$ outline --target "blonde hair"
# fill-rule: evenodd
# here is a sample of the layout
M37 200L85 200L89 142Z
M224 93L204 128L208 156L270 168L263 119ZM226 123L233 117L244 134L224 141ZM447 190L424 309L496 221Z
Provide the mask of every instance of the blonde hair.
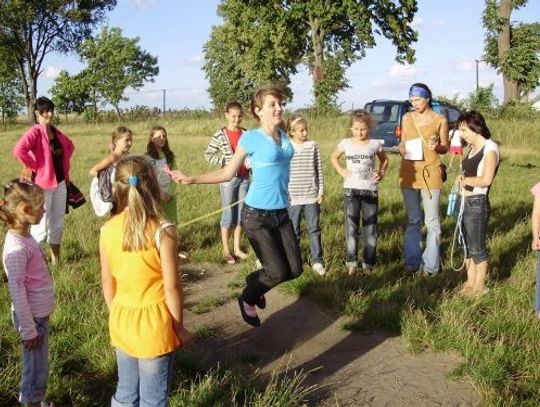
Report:
M295 114L287 120L286 126L287 128L287 133L290 135L296 125L303 122L307 125L307 120L302 116L298 114Z
M111 137L111 145L113 150L116 145L117 141L122 138L125 134L127 134L131 137L133 137L133 135L132 131L128 128L124 126L117 126L113 131Z
M14 179L3 187L3 197L0 201L0 222L9 228L13 228L18 226L21 223L17 216L17 209L22 205L34 207L39 206L43 206L44 200L44 194L42 189L38 186L29 182Z
M153 167L148 158L142 155L131 154L120 159L116 166L115 179L113 183L113 201L115 205L114 215L127 209L124 224L124 231L122 243L122 249L126 251L137 251L149 249L155 245L155 233L160 224L164 219L163 210L158 181Z
M373 124L373 120L371 115L368 111L364 110L360 109L362 110L356 110L352 112L350 120L350 126L351 128L355 121L356 122L364 123L370 128L368 129L372 129Z
M283 87L279 85L275 84L271 84L259 87L255 92L252 97L251 104L251 111L254 117L257 121L261 121L255 110L257 109L261 109L263 105L265 97L269 95L273 96L281 102L282 102L284 98L284 94Z

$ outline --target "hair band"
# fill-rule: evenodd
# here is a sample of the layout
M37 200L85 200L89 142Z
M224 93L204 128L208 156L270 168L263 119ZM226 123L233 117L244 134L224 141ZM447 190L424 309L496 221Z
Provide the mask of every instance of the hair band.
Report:
M410 90L409 91L409 97L421 97L426 99L430 99L430 93L425 89L421 87L417 86L411 86Z
M138 182L138 177L134 175L133 175L128 178L128 184L132 186L137 186Z
M299 116L293 120L290 125L290 128L291 130L295 128L293 127L300 122L304 121L304 122L306 121L303 117Z

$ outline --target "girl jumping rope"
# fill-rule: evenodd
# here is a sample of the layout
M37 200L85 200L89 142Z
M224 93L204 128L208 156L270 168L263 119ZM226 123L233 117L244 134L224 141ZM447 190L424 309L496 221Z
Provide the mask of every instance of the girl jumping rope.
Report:
M113 132L110 147L111 152L104 158L90 169L89 174L94 177L91 184L90 191L90 196L93 207L96 214L101 217L109 213L112 206L112 182L114 178L115 165L122 157L129 153L132 145L133 135L131 130L123 126L119 126Z
M169 171L175 169L175 156L169 147L167 131L163 126L154 126L150 131L147 147L147 153L153 166L154 166L161 192L161 196L164 207L166 218L170 221L176 224L178 223L177 206L177 199L175 193L176 187L176 183L172 182Z
M355 274L358 268L357 255L358 250L360 217L362 221L364 241L363 246L363 258L362 267L365 273L372 272L376 259L377 234L378 192L378 183L384 178L388 165L388 159L379 141L370 139L370 133L372 126L372 118L368 112L361 110L353 112L350 122L350 129L352 137L341 140L336 149L331 156L331 161L336 170L344 179L344 186L345 200L344 204L346 239L346 264L350 276ZM339 159L344 153L346 161L346 168L341 166ZM377 157L380 163L376 172L375 163Z
M253 181L247 195L242 212L242 226L257 257L262 264L262 268L249 274L246 279L247 284L238 300L243 320L253 326L260 326L260 321L255 306L263 309L266 305L264 294L281 282L298 277L302 272L302 260L295 233L287 211L289 203L288 188L290 164L294 151L290 141L285 133L281 130L283 91L277 86L272 85L259 88L252 97L251 110L255 118L260 121L260 128L251 130L244 133L230 162L224 167L211 173L194 176L189 176L179 171L174 175L174 180L187 184L206 184L219 183L232 179L240 168L245 158L249 156L253 175Z
M222 207L226 209L222 212L221 225L221 237L223 248L223 254L225 261L229 264L236 264L236 258L243 259L247 259L247 254L240 248L241 236L241 227L240 216L249 185L249 171L243 163L233 178L220 184ZM204 154L205 159L210 163L222 167L226 166L231 159L237 148L239 140L245 130L240 126L243 118L243 111L240 103L234 101L227 104L225 110L226 126L216 132L213 136ZM232 253L229 246L230 230L234 228L233 237L233 244L234 250ZM240 201L239 203L231 207L236 201Z
M183 327L183 292L178 273L178 240L176 226L166 221L162 212L161 195L154 169L146 157L138 155L123 157L117 164L113 192L114 207L111 219L101 228L100 253L103 293L109 312L109 328L111 343L115 349L118 368L118 383L116 392L112 399L112 406L167 406L174 351L181 346L186 348L191 342L190 333Z
M305 118L299 115L295 115L287 120L287 128L294 150L294 154L291 164L289 186L290 205L288 210L298 241L301 235L300 224L302 209L305 216L310 245L312 269L318 274L323 276L326 272L323 261L323 252L321 240L320 215L320 206L323 200L323 171L320 151L317 143L308 139L308 124Z
M0 202L0 222L7 226L8 230L5 239L3 253L3 264L8 280L8 287L12 302L12 315L14 324L22 339L22 371L19 401L30 407L42 407L48 405L44 400L49 373L48 356L49 317L54 307L54 288L40 247L30 233L30 226L38 224L44 215L44 193L39 186L21 181L15 180L3 187L3 198Z

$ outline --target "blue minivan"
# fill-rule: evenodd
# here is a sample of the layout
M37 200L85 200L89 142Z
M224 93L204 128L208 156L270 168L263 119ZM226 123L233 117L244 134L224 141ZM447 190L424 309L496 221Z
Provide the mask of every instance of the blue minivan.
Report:
M371 139L380 139L385 150L398 152L401 137L401 125L403 115L409 111L413 110L412 106L408 100L394 100L378 99L367 103L364 108L372 115L374 121L374 125L371 131ZM434 110L438 110L447 117L450 129L452 129L461 113L457 107L444 102L439 102L434 100Z

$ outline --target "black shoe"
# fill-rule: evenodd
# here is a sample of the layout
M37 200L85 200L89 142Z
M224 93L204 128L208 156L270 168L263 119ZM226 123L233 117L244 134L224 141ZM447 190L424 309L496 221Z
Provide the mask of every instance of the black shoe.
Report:
M240 308L241 314L245 322L255 327L261 326L260 325L260 320L258 316L254 316L254 317L247 315L244 309L244 304L243 297L239 297L238 299L238 303Z
M261 295L257 300L255 304L259 309L265 309L266 307L266 300L264 295Z

